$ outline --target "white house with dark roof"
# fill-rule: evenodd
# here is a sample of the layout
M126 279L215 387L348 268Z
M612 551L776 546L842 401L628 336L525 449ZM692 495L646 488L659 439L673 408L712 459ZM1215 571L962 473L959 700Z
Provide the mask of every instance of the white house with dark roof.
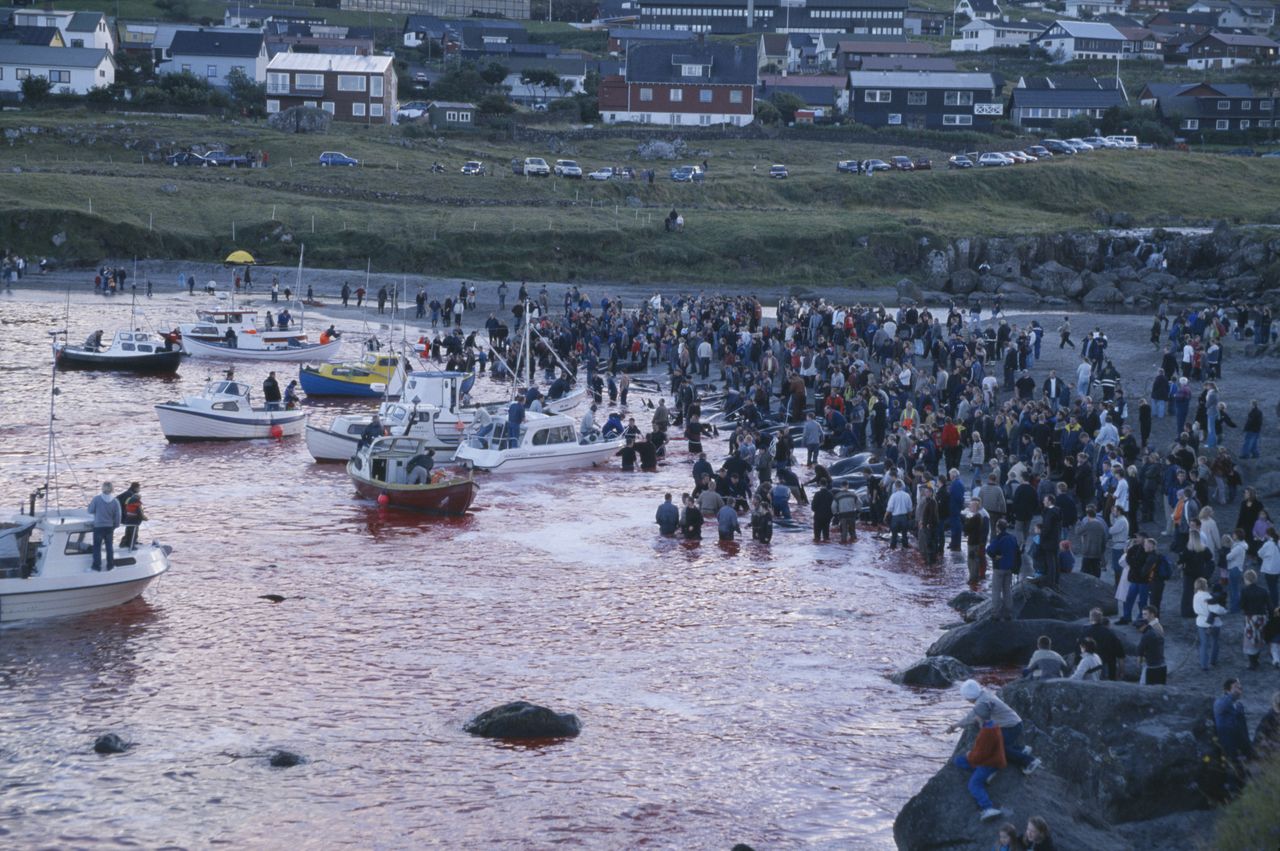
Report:
M972 20L994 20L1000 18L1002 14L997 0L958 0L954 9L954 15L966 17Z
M67 47L103 49L114 54L116 47L115 35L102 12L81 12L25 9L13 11L13 24L18 26L57 27Z
M84 95L92 88L110 86L115 82L116 64L112 54L104 49L5 44L0 49L0 92L20 92L23 81L30 77L43 77L50 81L52 92Z
M1127 13L1130 0L1065 0L1063 13L1066 18L1082 19L1095 18L1105 15L1122 15Z
M1056 21L1030 43L1034 46L1042 48L1054 62L1066 62L1078 59L1100 59L1133 58L1134 54L1125 51L1126 37L1116 27L1108 23L1078 21L1061 19Z
M227 88L227 75L234 69L240 69L253 81L261 83L266 81L268 54L263 34L255 31L197 30L181 30L174 33L168 52L168 59L160 67L161 73L176 73L189 72L220 88Z
M1197 0L1187 9L1187 13L1208 13L1215 16L1217 26L1224 29L1239 28L1246 29L1256 33L1266 33L1276 25L1276 4L1271 0Z
M1004 19L986 20L979 19L971 21L960 29L960 37L951 40L951 48L952 52L969 51L981 52L995 48L1024 47L1035 37L1044 31L1045 25L1026 22L1015 22Z

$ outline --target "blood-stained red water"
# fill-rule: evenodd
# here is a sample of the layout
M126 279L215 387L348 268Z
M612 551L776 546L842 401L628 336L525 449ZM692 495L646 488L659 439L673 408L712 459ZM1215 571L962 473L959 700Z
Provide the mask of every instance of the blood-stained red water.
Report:
M813 545L806 531L776 533L773 544L689 545L657 536L652 517L664 491L688 490L691 458L678 445L658 474L623 474L617 467L560 475L484 476L472 515L447 521L380 509L357 500L341 466L313 464L302 440L171 446L164 441L151 405L197 390L219 366L188 359L175 380L71 372L59 376L58 437L82 488L66 501L85 504L100 480L141 481L148 516L142 535L174 545L173 568L140 602L89 616L5 627L0 637L0 845L345 848L726 848L739 841L763 848L891 848L893 815L951 750L943 730L959 709L955 697L894 687L887 674L922 654L940 624L953 619L943 603L963 582L959 566L932 573L865 534L856 546ZM0 305L0 505L14 509L43 479L49 373L48 330L65 325L60 298L20 292ZM473 738L460 730L471 714L517 698L580 714L585 730L575 741L521 748ZM79 296L70 308L71 339L128 323L128 304ZM164 329L189 316L193 303L182 297L146 303L149 320ZM127 754L102 758L91 751L94 737L109 730L137 743ZM273 770L253 755L278 746L308 757L304 766ZM257 389L268 367L240 363L236 374ZM325 421L342 407L317 406L310 416ZM257 597L270 592L288 598L276 605Z

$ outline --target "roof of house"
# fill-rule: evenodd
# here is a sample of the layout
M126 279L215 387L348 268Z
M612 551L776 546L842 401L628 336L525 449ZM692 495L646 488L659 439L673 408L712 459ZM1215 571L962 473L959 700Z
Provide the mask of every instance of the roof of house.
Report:
M178 55L243 57L257 57L264 47L264 35L258 32L231 32L224 30L202 30L180 30L174 34L170 47L171 54Z
M1139 94L1157 98L1183 98L1201 89L1207 89L1206 93L1193 96L1214 97L1229 97L1246 98L1256 96L1249 84L1235 83L1211 83L1207 82L1187 83L1170 83L1152 82L1144 85L1143 91Z
M998 14L1000 11L998 4L993 0L968 0L969 5L972 10L977 13L992 14Z
M72 16L66 27L69 32L94 32L103 18L103 13L99 12L75 12Z
M104 48L75 48L28 45L9 45L0 52L0 64L43 66L54 68L95 68L105 59L115 63L111 53Z
M508 69L509 75L532 70L550 70L562 77L569 76L584 76L586 72L586 64L581 56L565 55L541 57L514 56L504 57L501 64ZM639 48L635 48L630 52L633 57Z
M1120 87L1116 77L1106 77L1100 78L1078 75L1056 75L1054 76L1027 76L1020 79L1017 88L1041 90L1065 90L1082 91L1115 90Z
M1233 34L1214 32L1205 35L1195 43L1213 40L1230 47L1250 47L1275 48L1280 46L1277 42L1264 36L1256 35Z
M760 84L772 87L805 88L844 88L847 81L844 75L797 75L761 74L759 78Z
M449 27L443 20L433 15L408 15L402 32L421 32L431 34L436 37L441 36Z
M891 57L872 56L861 59L861 71L919 71L948 72L957 70L955 60L941 57Z
M1052 90L1015 88L1012 94L1013 101L1020 107L1057 107L1068 108L1073 107L1102 108L1123 105L1127 102L1122 92L1114 90Z
M17 26L0 30L0 41L15 43L20 45L51 46L55 39L59 34L58 27L32 26Z
M988 73L938 72L925 72L853 71L848 74L850 87L859 88L881 87L892 88L973 90L995 90L997 86L993 75Z
M440 101L431 101L428 105L428 109L433 108L458 109L477 109L476 105L472 103L466 102Z
M1054 22L1055 26L1062 29L1069 37L1076 38L1123 40L1123 35L1111 24L1059 19ZM1044 34L1048 35L1049 29Z
M787 35L782 33L764 33L761 37L766 55L782 55L786 53L788 42Z
M641 45L630 52L626 75L629 82L677 83L698 80L720 84L758 84L757 54L740 46L726 43L695 43L677 45L665 44ZM710 66L710 76L705 78L684 77L679 66L685 65Z
M843 40L839 42L838 49L840 53L852 53L866 55L884 55L905 54L909 55L932 54L937 52L938 48L935 44L928 42L915 42L894 39L885 41L867 40Z
M959 29L963 31L968 30L996 29L1007 30L1016 30L1033 33L1039 33L1044 31L1047 25L1028 21L1013 21L1006 19L995 19L989 20L975 19Z
M1212 27L1216 25L1217 16L1210 12L1201 13L1179 12L1170 11L1157 13L1147 20L1147 25L1175 25Z
M646 30L630 27L611 27L608 32L610 38L622 41L688 41L693 39L693 34L688 31L656 30Z
M383 74L391 66L393 56L368 56L344 54L304 53L279 53L271 59L267 67L268 71L318 72L333 71L341 73Z

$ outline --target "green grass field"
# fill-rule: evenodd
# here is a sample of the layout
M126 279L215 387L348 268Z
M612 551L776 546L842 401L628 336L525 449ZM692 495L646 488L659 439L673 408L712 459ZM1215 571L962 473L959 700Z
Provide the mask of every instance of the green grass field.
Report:
M51 111L0 115L0 129L41 127L0 150L0 238L24 253L90 263L111 255L212 259L240 246L274 262L295 262L299 243L306 242L308 264L350 267L370 258L385 271L505 278L816 284L892 278L901 256L958 236L1050 232L1093 226L1097 209L1129 212L1140 221L1171 216L1274 222L1280 213L1280 162L1169 152L1102 152L1061 161L990 170L946 171L944 151L905 147L886 149L813 139L694 141L686 161L710 164L705 184L675 184L667 178L673 162L642 162L634 154L638 138L562 143L560 152L477 133L408 140L399 128L365 128L336 124L326 136L280 134L260 124ZM511 174L510 159L530 155L572 158L589 170L605 164L656 168L656 183L525 178ZM165 152L193 144L269 152L267 169L172 168L150 160L140 151ZM835 172L836 160L898 155L928 155L941 167L929 172L852 176ZM360 168L322 168L316 159L323 150L341 150L363 161ZM673 206L687 218L684 233L666 234L660 221ZM464 159L483 159L492 175L472 178L457 173ZM789 180L771 180L765 175L775 161L790 167ZM64 232L68 241L56 249L50 239ZM434 160L446 165L446 174L430 173Z

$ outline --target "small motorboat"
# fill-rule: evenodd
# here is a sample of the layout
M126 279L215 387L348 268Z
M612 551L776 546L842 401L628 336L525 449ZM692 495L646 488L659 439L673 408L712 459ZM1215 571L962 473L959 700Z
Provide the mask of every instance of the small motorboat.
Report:
M197 322L178 325L177 331L184 342L194 339L209 343L225 342L228 330L238 337L259 336L263 344L287 343L293 341L305 343L308 337L301 324L296 327L279 328L274 323L269 327L258 319L259 311L251 308L233 308L227 309L219 308L196 310Z
M224 342L213 343L194 338L183 338L183 345L187 353L195 357L240 360L250 360L284 362L305 362L322 361L336 356L341 346L341 341L337 339L324 343L310 343L291 340L284 342L271 342L259 335L247 334Z
M363 446L347 463L347 471L361 497L376 500L379 504L453 516L463 515L472 504L479 487L468 472L434 468L428 441L413 437L381 437Z
M33 495L31 514L19 514L0 522L0 622L78 614L123 604L139 596L157 578L168 570L171 548L157 543L116 548L113 570L92 571L93 537L93 519L87 512L62 510L35 512Z
M302 390L309 396L336 396L374 398L384 396L399 396L404 386L406 374L405 358L393 353L366 351L359 362L340 362L322 363L315 366L304 365L300 369L299 379Z
M597 433L580 438L576 421L567 415L526 412L518 434L508 434L508 421L504 418L482 425L478 421L465 433L463 441L455 453L455 459L476 468L493 472L550 472L590 466L605 462L620 450L624 442L621 437L605 439Z
M300 409L253 407L250 400L250 391L248 385L228 379L211 382L200 395L184 397L181 401L156 405L155 409L164 435L171 442L256 439L295 436L301 433L305 424L306 412Z
M116 331L109 346L105 350L101 346L101 332L95 332L80 346L64 341L54 341L53 348L55 363L59 368L147 373L172 373L178 370L182 355L181 349L174 346L172 339L140 331Z

